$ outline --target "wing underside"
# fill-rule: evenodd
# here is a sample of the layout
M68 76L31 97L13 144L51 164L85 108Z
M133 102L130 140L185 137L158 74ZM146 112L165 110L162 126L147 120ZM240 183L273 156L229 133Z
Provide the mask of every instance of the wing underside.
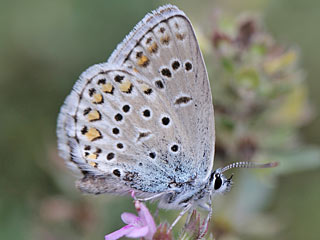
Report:
M83 73L62 108L58 121L58 140L61 156L73 167L86 175L83 186L84 191L92 189L99 185L99 192L126 193L131 189L147 193L157 193L166 191L169 185L187 182L193 179L203 180L212 168L214 144L214 124L211 92L206 70L200 50L191 24L184 13L171 5L167 5L147 15L124 40L118 47L106 63L93 66Z

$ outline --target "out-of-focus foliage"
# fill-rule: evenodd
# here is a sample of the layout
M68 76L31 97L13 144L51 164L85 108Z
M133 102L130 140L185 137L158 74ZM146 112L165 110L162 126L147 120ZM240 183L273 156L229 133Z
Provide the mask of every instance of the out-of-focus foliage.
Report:
M217 158L215 168L234 160L277 161L281 163L280 168L269 170L235 170L235 185L229 194L214 199L214 210L208 236L212 232L211 239L319 239L318 229L320 190L316 185L320 180L318 147L304 142L319 143L320 136L318 111L320 101L318 77L320 73L318 48L320 35L316 28L319 21L319 0L241 0L201 0L201 4L194 0L174 1L190 18L197 31L210 76L216 109L217 133ZM80 73L90 65L105 61L119 42L146 13L167 2L147 0L135 1L98 0L18 1L2 0L0 10L0 131L1 172L0 179L0 239L102 239L105 234L124 225L119 218L122 211L134 212L131 198L83 195L74 188L74 178L57 155L55 130L57 114L61 105ZM269 31L274 33L274 40L261 27L259 22L253 21L253 38L243 46L236 43L246 43L245 38L234 41L239 35L239 29L248 18L236 19L222 11L219 19L213 13L220 6L232 14L253 10L265 16ZM177 215L178 211L160 211L157 223L167 220L170 224ZM223 41L215 47L214 31L233 39L230 43ZM179 231L183 225L183 221L175 228L174 236L179 236ZM313 105L309 103L308 93L310 91Z
M306 146L299 137L299 128L310 122L312 111L309 102L304 72L299 66L298 51L291 47L282 46L274 40L272 36L263 30L255 17L245 16L233 21L226 17L218 17L212 38L213 50L204 53L212 56L214 62L210 74L212 80L217 132L216 155L216 160L237 161L257 160L262 161L279 161L280 163L277 173L295 170L300 171L306 168L313 168L320 164L320 153L319 149ZM295 161L295 158L304 156L304 161Z

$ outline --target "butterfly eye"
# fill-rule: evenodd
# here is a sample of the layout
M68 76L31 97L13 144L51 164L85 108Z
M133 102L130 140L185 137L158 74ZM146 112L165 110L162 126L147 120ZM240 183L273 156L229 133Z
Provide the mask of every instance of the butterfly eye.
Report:
M221 186L222 184L222 180L220 176L221 175L217 173L215 176L214 190L218 190Z

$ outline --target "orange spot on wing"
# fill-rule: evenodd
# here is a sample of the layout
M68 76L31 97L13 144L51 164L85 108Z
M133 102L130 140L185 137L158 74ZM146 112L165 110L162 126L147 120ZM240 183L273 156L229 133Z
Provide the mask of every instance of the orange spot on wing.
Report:
M90 159L94 160L97 159L97 154L92 154L92 153L88 155L87 158ZM91 162L90 160L89 164Z
M126 93L130 93L130 92L132 88L132 83L130 81L126 80L127 81L122 82L119 87L121 89L119 90Z
M113 85L110 83L105 83L107 84L103 84L102 87L102 91L106 93L112 93L113 89Z
M156 53L158 50L158 46L156 42L153 42L148 48L149 53Z
M95 128L91 127L85 134L85 135L88 139L89 141L93 141L98 139L101 138L102 138L102 136L100 132L100 131Z
M170 39L169 35L164 35L166 36L161 37L160 42L163 44L168 45L170 40Z
M89 161L89 164L93 167L97 167L97 163L93 162L94 161Z
M90 111L88 115L88 119L90 122L93 121L99 120L101 119L101 115L99 111L95 110L91 111Z
M103 102L103 98L101 94L99 93L97 93L93 95L93 103L98 104Z
M138 60L138 62L137 62L140 67L144 67L148 66L148 65L150 61L148 57L144 55L142 55Z

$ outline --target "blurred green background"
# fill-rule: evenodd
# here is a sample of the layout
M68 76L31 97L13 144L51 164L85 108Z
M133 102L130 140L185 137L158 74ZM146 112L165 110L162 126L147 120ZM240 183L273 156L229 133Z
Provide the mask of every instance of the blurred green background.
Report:
M303 142L314 147L320 147L320 119L317 114L320 104L320 69L318 65L320 61L320 32L318 28L320 20L320 2L315 0L243 0L197 1L188 0L180 1L126 0L118 1L96 0L92 1L76 0L64 0L50 1L42 0L18 1L0 0L0 108L1 112L0 137L1 166L0 185L0 239L102 239L105 234L122 226L120 215L123 211L134 211L130 198L123 197L95 196L84 196L74 188L74 178L57 154L55 128L59 109L81 72L91 65L105 61L116 46L132 28L146 13L166 3L175 4L187 14L196 28L201 29L204 36L210 38L211 32L206 32L211 23L213 14L217 9L235 15L246 12L253 12L261 16L268 31L281 43L297 47L300 55L300 65L304 71L311 102L315 113L308 124L299 129L300 136ZM319 239L320 199L320 169L314 165L277 176L268 188L270 193L262 211L264 215L261 225L244 226L249 229L261 228L262 234L235 235L229 238L223 236L219 239ZM228 195L222 197L231 203L241 202L241 194ZM261 191L254 189L250 196L261 195ZM238 185L234 192L242 192L243 183ZM235 215L229 214L227 218L236 219ZM168 219L172 219L176 212L172 212ZM302 154L300 160L303 166L304 159ZM237 221L242 221L238 214Z

